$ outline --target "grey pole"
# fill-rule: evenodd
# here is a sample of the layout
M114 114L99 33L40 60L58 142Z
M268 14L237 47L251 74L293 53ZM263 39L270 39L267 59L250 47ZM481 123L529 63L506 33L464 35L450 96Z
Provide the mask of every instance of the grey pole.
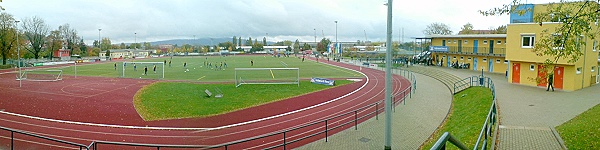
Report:
M388 0L387 7L388 7L387 20L387 29L386 46L387 50L386 55L386 76L385 89L386 87L385 94L385 144L384 149L387 150L391 150L391 134L392 130L391 127L392 117L391 115L392 111L391 111L393 107L391 98L392 94L392 74L391 69L392 47L392 40L391 42L392 36L392 0Z
M99 32L98 43L99 48L101 49L101 38L100 34L102 29L98 29ZM99 56L100 58L100 54L98 54Z
M316 29L317 28L313 29L314 31L314 40L315 44L317 43L316 40L317 42ZM316 47L317 46L315 46L315 47Z
M16 35L17 39L16 39L18 54L18 60L19 76L19 87L22 87L22 74L21 67L22 67L21 65L20 50L19 38L18 23L21 22L17 20L16 22L15 20Z
M336 48L334 52L333 52L334 54L336 50L337 52L337 46L338 42L337 37L337 25L338 21L334 21L336 26L335 31L335 36L336 44L335 42L334 48Z

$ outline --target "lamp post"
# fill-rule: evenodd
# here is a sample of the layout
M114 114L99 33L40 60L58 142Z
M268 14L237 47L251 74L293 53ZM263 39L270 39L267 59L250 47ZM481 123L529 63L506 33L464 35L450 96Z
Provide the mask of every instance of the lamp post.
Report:
M134 37L136 37L134 39L135 49L137 49L137 33L134 33Z
M17 20L15 21L16 35L17 51L18 51L17 56L18 54L18 60L19 76L19 87L22 87L22 74L21 67L22 67L21 65L20 50L19 38L18 23L21 22Z
M392 0L388 0L387 4L387 29L386 34L387 32L386 43L386 63L385 76L386 74L385 81L385 113L384 146L385 150L392 150L391 143L391 133L392 131L391 126L392 118L391 113L392 113L391 109L393 108L392 101L392 74L391 70L392 48L392 40L391 42L392 36Z
M313 29L314 31L314 39L315 45L317 43L316 40L317 42L316 29L317 28Z
M336 42L334 46L335 51L333 52L336 53L334 52L339 50L337 49L338 47L337 48L338 43L337 36L337 25L338 21L334 21L335 23L336 28L335 31L335 38ZM340 55L341 57L341 54Z
M99 33L98 40L98 45L101 50L101 38L100 33L102 29L98 29ZM99 55L100 57L100 54Z

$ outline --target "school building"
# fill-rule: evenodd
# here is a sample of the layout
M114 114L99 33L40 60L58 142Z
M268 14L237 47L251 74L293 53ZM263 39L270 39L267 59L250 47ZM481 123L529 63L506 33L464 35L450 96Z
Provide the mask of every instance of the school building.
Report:
M548 56L537 56L532 50L536 41L536 37L541 37L544 30L553 31L562 24L555 19L544 22L541 25L533 20L535 14L546 11L549 4L526 4L515 7L521 10L531 10L522 15L515 14L511 14L510 19L510 24L507 25L507 34L481 34L459 35L434 35L430 36L432 43L430 49L432 56L436 63L441 63L443 67L447 67L454 63L465 64L470 64L469 69L489 72L507 74L507 82L521 85L546 87L547 83L545 78L546 74L540 69L547 57ZM555 89L561 89L567 91L572 91L599 84L600 82L600 72L598 67L600 64L600 59L598 51L598 39L594 40L584 37L583 36L584 44L579 47L583 54L576 62L569 63L566 59L561 59L554 65L553 74L554 76L553 81ZM538 81L534 80L538 77L543 78ZM595 29L597 30L597 21Z

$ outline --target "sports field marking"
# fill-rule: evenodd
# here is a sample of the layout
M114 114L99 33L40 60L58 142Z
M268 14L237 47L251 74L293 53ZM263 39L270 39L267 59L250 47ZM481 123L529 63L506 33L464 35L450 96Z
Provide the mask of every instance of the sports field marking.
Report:
M205 77L207 76L203 76L199 78L196 80L200 80L204 78Z
M274 75L273 71L270 69L271 74L273 79L275 78Z

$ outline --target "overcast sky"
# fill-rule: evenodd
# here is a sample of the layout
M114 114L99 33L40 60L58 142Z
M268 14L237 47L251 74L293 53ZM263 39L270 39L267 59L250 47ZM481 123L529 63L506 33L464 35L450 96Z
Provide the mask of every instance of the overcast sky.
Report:
M354 41L367 39L371 41L385 41L387 7L383 5L388 0L170 0L166 1L150 0L4 0L0 5L4 7L6 12L12 14L18 21L28 17L37 16L43 18L53 31L61 25L69 23L88 44L98 39L98 29L102 29L101 36L110 38L113 43L130 43L135 41L137 32L137 42L153 41L171 39L216 38L237 36L245 39L249 37L261 39L266 36L269 41L294 40L307 41L314 41L315 30L319 41L323 36L335 41L336 20L337 21L338 41ZM506 24L510 21L508 16L501 16L485 17L479 14L477 10L484 10L509 4L512 0L420 0L400 1L393 1L393 40L396 41L402 36L400 30L404 29L404 41L417 37L425 36L422 31L431 23L440 22L449 25L455 35L467 21L474 25L474 29L486 29ZM554 0L528 0L527 3L547 3Z

